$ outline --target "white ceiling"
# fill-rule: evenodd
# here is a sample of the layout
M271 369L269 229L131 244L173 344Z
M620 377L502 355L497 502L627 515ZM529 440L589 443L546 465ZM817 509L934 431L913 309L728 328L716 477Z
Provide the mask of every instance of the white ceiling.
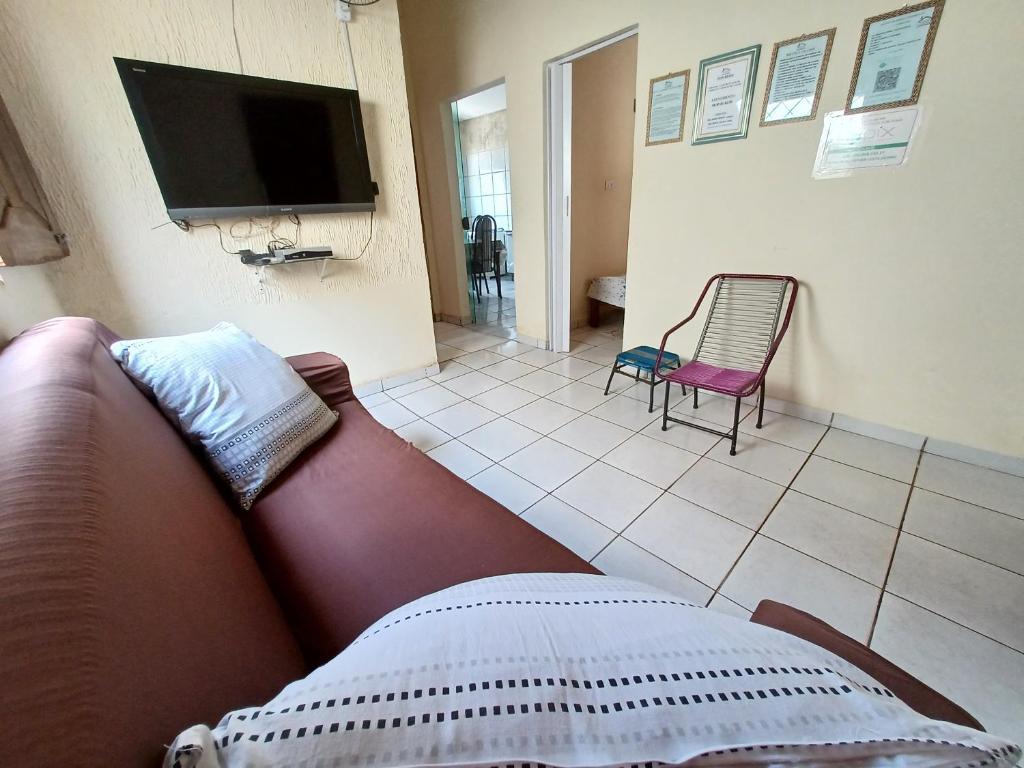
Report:
M460 120L470 119L506 109L506 87L504 83L464 98L457 101L458 112Z

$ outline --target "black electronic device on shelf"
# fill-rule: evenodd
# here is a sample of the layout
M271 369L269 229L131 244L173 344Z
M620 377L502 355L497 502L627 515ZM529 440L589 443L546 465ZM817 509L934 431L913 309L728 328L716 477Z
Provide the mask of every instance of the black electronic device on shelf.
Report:
M320 261L334 258L333 251L328 245L302 248L295 247L270 249L268 253L256 253L250 250L243 250L239 252L242 263L257 266L266 266L304 261Z

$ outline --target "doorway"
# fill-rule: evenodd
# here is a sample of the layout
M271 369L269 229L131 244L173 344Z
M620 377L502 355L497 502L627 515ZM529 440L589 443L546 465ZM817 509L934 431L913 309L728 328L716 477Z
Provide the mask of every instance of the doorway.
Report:
M515 246L507 124L506 84L501 83L451 102L455 152L459 189L460 211L471 325L473 330L505 338L516 338Z
M546 142L548 209L548 335L552 350L568 352L573 330L592 325L603 333L621 337L625 309L626 267L632 175L638 30L634 26L547 63Z

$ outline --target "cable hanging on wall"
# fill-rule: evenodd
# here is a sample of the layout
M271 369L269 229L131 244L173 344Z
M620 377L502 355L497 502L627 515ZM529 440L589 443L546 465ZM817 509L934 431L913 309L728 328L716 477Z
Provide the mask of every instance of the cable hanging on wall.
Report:
M268 199L257 217L235 218L232 214L245 216L258 207L254 205L168 208L169 219L151 228L155 230L172 223L184 232L211 227L217 231L218 245L225 254L240 256L243 263L260 267L302 261L356 261L367 255L374 233L373 196L367 200L369 211L368 232L365 240L354 255L335 255L329 246L301 246L302 221L293 211L286 216L295 228L292 238L277 232L280 222L279 216L265 215L276 206ZM337 17L343 28L343 58L347 58L352 89L359 90L350 33L348 25L352 18L352 7L363 7L376 4L380 0L334 0ZM242 76L222 75L223 82L234 82L229 79L252 80L246 75L238 27L238 2L229 0L231 30L238 61L238 69ZM145 74L149 71L144 62L118 61L123 80L126 76L123 68L135 63L130 72ZM358 210L357 204L329 206L325 203L323 212L333 212L333 206L344 212ZM350 92L346 95L343 89L339 89L337 98L354 102L359 96ZM380 193L371 176L368 191L374 196ZM188 190L204 202L210 196L199 194L206 190ZM215 218L219 207L227 219L223 224ZM282 218L291 207L278 207L279 214ZM188 217L202 215L204 223L197 223ZM168 78L174 77L175 71L162 75ZM368 166L364 148L363 163ZM167 70L182 70L168 65ZM360 140L356 146L366 146ZM225 233L231 239L225 243ZM138 75L127 75L138 80ZM295 84L282 82L282 86ZM147 135L143 130L144 141Z
M235 0L231 0L231 20L232 32L237 55L238 56L239 70L240 74L245 74L241 51L236 24Z
M331 260L347 261L355 261L360 259L364 255L368 248L372 239L373 233L374 211L370 211L369 228L369 233L366 241L358 254L354 257L339 257L335 256L331 257Z

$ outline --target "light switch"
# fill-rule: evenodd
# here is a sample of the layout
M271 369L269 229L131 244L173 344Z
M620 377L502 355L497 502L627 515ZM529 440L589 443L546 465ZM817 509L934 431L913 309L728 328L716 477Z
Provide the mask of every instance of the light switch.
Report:
M616 183L613 179L605 180L604 187L606 191L612 191L616 188Z

